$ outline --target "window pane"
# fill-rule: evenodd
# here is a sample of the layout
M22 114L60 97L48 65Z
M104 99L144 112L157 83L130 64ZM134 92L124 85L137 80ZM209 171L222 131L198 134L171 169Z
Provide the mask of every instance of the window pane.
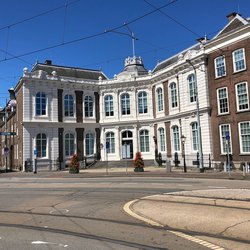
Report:
M157 91L158 106L158 111L162 111L163 109L163 93L162 88L158 88Z
M217 96L219 103L219 112L220 114L224 113L228 113L229 112L228 105L227 89L228 88L221 88L223 89L219 89L217 93L218 97Z
M215 59L216 74L216 77L220 77L225 75L226 74L225 69L225 60L224 56L221 56Z
M141 91L138 95L138 104L139 114L143 114L148 112L147 101L147 94L144 90L142 93Z
M242 83L237 85L237 94L238 106L238 110L248 110L249 108L249 104L247 88L247 83Z
M189 94L190 102L195 102L196 100L196 96L197 88L196 90L197 85L196 87L195 75L193 74L189 76L188 77L187 81L188 79L189 90Z
M172 129L173 137L173 146L175 147L173 147L175 151L180 151L180 143L179 132L179 128L176 126L175 125Z
M159 128L159 132L160 146L160 151L165 151L165 136L164 129L163 128Z
M231 139L230 128L231 127L227 124L225 124L220 126L221 140L222 150L221 148L222 153L226 154L228 149L228 153L231 153L231 140L227 141L227 136L228 134Z
M115 140L114 133L112 132L108 132L106 135L106 142L110 143L109 144L109 149L107 149L107 153L109 154L111 153L115 153Z
M170 84L171 96L171 107L174 108L178 106L177 99L177 94L176 83L172 83Z
M242 49L240 49L238 50L233 53L234 57L234 67L235 71L239 71L245 69L245 61L244 50Z
M140 132L140 146L141 152L149 152L149 132L147 130L143 130L141 131Z
M242 153L250 153L250 122L244 122L240 124L241 145L241 149Z
M193 123L192 124L192 147L194 151L198 150L198 127L196 122L195 122Z

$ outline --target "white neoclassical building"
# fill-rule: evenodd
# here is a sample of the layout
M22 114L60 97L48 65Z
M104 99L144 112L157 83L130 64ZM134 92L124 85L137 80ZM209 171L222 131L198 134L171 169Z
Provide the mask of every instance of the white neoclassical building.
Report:
M196 159L201 143L205 163L211 152L210 113L206 74L206 58L202 45L198 44L160 63L151 71L146 70L140 57L128 57L125 61L124 69L112 79L108 79L103 72L99 71L54 65L48 60L44 63L37 63L30 72L25 67L23 75L15 88L17 103L17 125L19 165L25 166L27 160L33 161L36 156L39 169L57 169L59 161L62 168L67 164L72 154L76 153L81 161L94 155L98 161L120 162L124 159L132 159L139 150L147 164L152 164L159 153L166 159L172 162L176 153L181 164L183 164L183 152L185 152L187 165L191 166ZM199 113L200 121L198 124L197 109L197 102L199 98ZM201 142L199 140L199 123L201 128ZM185 137L185 143L180 139Z

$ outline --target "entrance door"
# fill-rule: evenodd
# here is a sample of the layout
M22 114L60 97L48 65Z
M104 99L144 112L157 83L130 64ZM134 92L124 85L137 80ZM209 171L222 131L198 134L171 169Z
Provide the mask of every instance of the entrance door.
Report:
M126 140L122 141L122 158L125 159L132 159L133 157L133 141L131 140Z
M122 133L122 158L125 159L132 159L133 157L133 133L131 131L127 130Z

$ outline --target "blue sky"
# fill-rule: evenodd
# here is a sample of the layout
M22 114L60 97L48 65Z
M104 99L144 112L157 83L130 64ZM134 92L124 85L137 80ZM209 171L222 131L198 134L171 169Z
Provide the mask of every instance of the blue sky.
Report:
M196 43L196 39L205 35L211 38L222 28L227 24L226 15L232 12L239 12L244 17L250 17L250 0L212 0L208 1L194 0L72 0L11 0L5 1L1 0L0 13L0 106L3 106L8 95L8 90L11 86L15 86L22 74L24 66L30 70L37 60L42 63L47 59L52 60L53 64L94 69L101 69L110 78L121 71L124 65L124 59L128 56L132 56L132 42L129 36L131 30L138 39L135 43L135 54L142 57L146 68L152 70L156 65L158 61L162 61L180 51ZM164 5L166 7L131 23L130 22ZM105 32L105 31L120 27L113 32ZM84 38L97 34L101 34L88 39ZM31 18L45 12L49 12L35 18ZM50 50L44 48L56 46ZM123 24L129 23L128 28ZM78 42L69 42L80 39ZM37 52L40 48L45 50Z

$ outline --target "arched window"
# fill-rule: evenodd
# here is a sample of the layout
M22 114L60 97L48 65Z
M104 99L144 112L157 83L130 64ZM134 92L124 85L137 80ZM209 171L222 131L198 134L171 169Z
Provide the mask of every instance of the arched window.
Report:
M157 94L158 106L158 111L162 111L163 109L163 93L162 88L157 88L157 92L156 90Z
M192 148L194 151L198 150L198 129L197 122L193 122L191 125L192 133Z
M176 125L172 127L173 144L173 147L174 151L180 151L180 141L179 130L178 125L177 127Z
M68 95L68 94L64 96L64 113L65 117L73 117L74 115L74 100L72 95Z
M90 96L85 96L84 104L85 108L85 117L93 117L93 98Z
M37 156L38 158L42 158L47 156L47 138L45 134L43 133L39 133L38 135L37 133L36 140L36 144Z
M95 154L94 153L94 135L91 133L87 133L85 137L85 141L86 153L87 156Z
M122 115L129 115L130 113L130 97L128 93L125 93L121 95L121 103Z
M164 129L163 128L159 128L158 130L159 134L159 147L160 151L165 151L165 136Z
M65 156L68 157L73 155L75 151L75 145L74 138L74 134L70 133L66 133L68 134L65 134Z
M141 152L149 152L149 131L147 130L141 130L140 133L140 148Z
M36 95L36 115L39 116L46 115L46 97L45 93L41 92L38 92Z
M113 132L108 132L106 135L106 147L108 143L109 147L106 149L108 154L113 153L115 153L115 137Z
M196 101L197 95L197 88L196 83L195 76L196 75L192 74L188 76L187 79L189 90L189 98L191 103Z
M114 116L114 110L113 101L113 97L111 95L107 95L106 97L105 95L105 115L108 116Z
M170 85L171 101L171 107L174 108L178 106L177 93L177 87L175 82L172 82Z
M138 104L139 114L143 114L148 112L147 99L147 93L144 91L143 91L139 93L138 96Z

